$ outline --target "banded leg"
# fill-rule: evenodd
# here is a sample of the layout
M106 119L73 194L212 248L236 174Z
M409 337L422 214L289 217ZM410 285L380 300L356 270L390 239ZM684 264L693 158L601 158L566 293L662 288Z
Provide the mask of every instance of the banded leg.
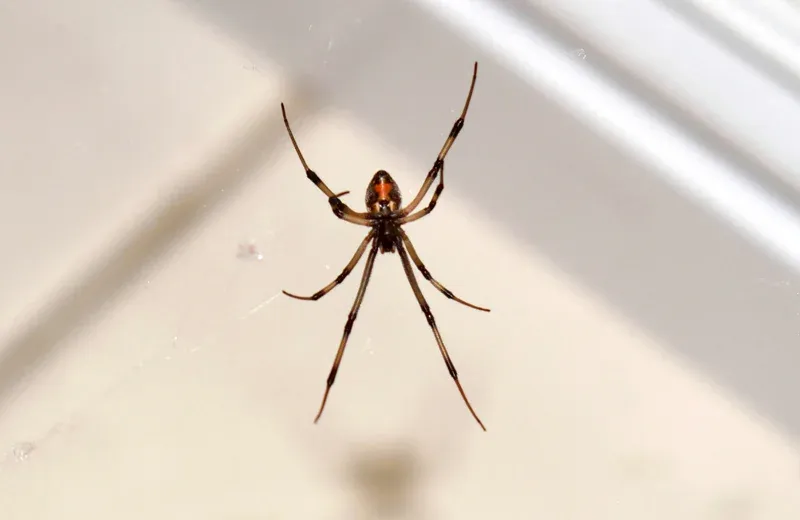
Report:
M399 219L398 224L403 225L417 220L427 215L433 211L444 188L444 162L442 162L440 179L432 197L427 206L418 212L408 215Z
M429 190L439 172L442 168L444 159L463 127L465 119L474 89L477 76L478 64L479 63L475 62L471 84L465 103L460 116L455 122L443 146L417 195L401 212L401 216L405 216L411 213L420 203Z
M335 380L347 342L360 307L373 269L375 259L379 249L379 240L373 239L372 247L367 258L365 268L359 288L354 302L345 325L343 335L332 367L327 380L326 387L322 402L314 423L317 423L323 411L331 388Z
M335 280L311 296L305 297L292 294L284 290L282 292L286 295L295 299L315 301L321 298L337 286L342 283L355 267L363 255L370 241L375 236L375 231L371 230L362 242L349 262Z
M405 246L413 262L424 278L437 288L440 292L450 299L477 310L486 312L490 312L490 309L481 307L470 303L456 296L448 289L434 279L419 257L410 239L402 229L399 229L400 235Z
M334 214L339 218L352 223L361 225L370 226L371 222L368 217L367 213L362 213L354 211L346 204L339 199L340 194L335 194L320 178L314 171L309 168L300 150L289 124L284 104L281 102L281 107L284 123L294 148L305 170L307 177L328 197L328 201Z
M457 372L445 346L442 339L429 306L423 295L416 279L414 275L412 267L402 241L398 239L395 244L403 265L403 267L409 282L428 323L432 330L449 373L453 379L467 407L475 419L484 431L487 430L471 405L459 381Z

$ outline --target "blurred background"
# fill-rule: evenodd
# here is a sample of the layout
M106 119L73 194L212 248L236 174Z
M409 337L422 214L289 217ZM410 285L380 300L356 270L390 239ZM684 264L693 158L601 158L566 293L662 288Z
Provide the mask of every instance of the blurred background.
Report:
M0 238L0 517L7 519L135 518L282 519L779 519L800 518L800 409L797 370L800 365L800 6L790 0L418 0L408 1L122 0L34 1L0 5L0 176ZM309 295L337 277L367 231L334 218L324 196L306 178L279 117L282 101L309 166L356 211L363 210L362 193L376 169L389 170L407 200L413 198L463 105L475 60L480 69L466 124L447 158L447 185L434 213L406 228L430 273L459 296L493 311L481 314L448 300L418 276L469 398L489 430L481 432L459 397L395 254L380 256L323 417L312 424L362 269L317 303L290 300L280 290Z

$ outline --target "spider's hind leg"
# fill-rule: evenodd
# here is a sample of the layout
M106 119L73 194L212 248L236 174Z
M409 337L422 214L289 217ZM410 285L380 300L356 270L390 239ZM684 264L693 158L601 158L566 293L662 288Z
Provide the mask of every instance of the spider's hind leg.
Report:
M443 342L443 341L430 308L422 293L418 283L414 275L412 267L402 241L398 239L396 247L402 262L404 270L414 293L433 333L450 375L454 381L463 400L474 418L485 432L485 427L471 405L460 383L456 369Z

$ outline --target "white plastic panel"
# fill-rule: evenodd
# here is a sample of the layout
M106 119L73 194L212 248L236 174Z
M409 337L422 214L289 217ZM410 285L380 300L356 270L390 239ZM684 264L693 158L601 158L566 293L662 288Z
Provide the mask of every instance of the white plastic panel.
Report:
M34 48L42 60L87 64L81 69L65 67L57 100L35 69L20 77L13 92L30 128L73 128L72 139L100 152L75 155L60 134L19 138L11 121L0 127L2 155L16 167L2 201L7 241L39 238L6 254L0 364L0 518L342 518L787 519L800 514L796 454L800 417L795 401L798 334L796 248L793 198L772 188L794 170L786 143L716 123L746 121L700 93L709 84L673 74L687 94L668 97L660 79L670 64L648 68L647 44L617 53L620 44L657 19L608 16L585 30L579 2L509 5L469 2L299 2L283 5L245 1L136 4L82 1L71 10L43 1L11 7L0 20L19 47ZM434 213L407 229L432 274L461 297L493 309L485 315L449 301L420 279L469 397L489 429L482 433L463 406L395 255L381 255L325 413L318 425L311 424L362 268L321 302L299 302L282 296L280 289L309 294L337 276L366 230L337 221L320 192L306 179L281 125L279 102L284 101L309 164L358 210L367 181L378 168L390 170L409 200L433 161L465 96L473 59L481 68L467 124L447 159L447 186ZM673 113L702 102L719 113L699 132ZM695 68L714 40L689 23ZM737 71L764 88L785 88L757 67ZM488 13L516 24L487 34ZM104 103L94 109L90 92L100 83L108 86ZM769 103L753 103L748 117L768 119ZM5 52L6 69L37 61ZM725 146L711 146L698 136L725 134ZM718 187L740 186L738 199ZM44 171L55 180L32 183ZM602 37L614 23L616 40ZM64 255L47 255L51 243Z

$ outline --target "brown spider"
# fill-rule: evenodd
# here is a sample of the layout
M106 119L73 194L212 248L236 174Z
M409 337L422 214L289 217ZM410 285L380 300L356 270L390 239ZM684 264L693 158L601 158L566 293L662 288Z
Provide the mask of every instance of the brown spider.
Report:
M365 294L377 253L389 253L398 252L407 278L434 335L448 370L469 410L482 429L486 429L472 407L459 381L457 372L445 346L428 304L421 291L412 269L409 256L424 277L448 298L475 309L487 312L491 310L471 304L459 298L433 278L419 257L409 238L401 226L419 219L432 212L444 187L444 159L462 128L475 85L478 65L476 61L469 91L461 114L452 127L451 131L416 197L404 208L401 204L401 193L396 183L386 171L380 170L374 175L367 188L365 199L368 212L356 212L338 198L347 192L334 194L315 172L309 168L298 146L287 119L285 107L281 104L284 122L292 143L309 179L326 195L334 214L345 221L371 228L352 258L335 280L311 296L305 297L283 292L292 298L315 301L321 298L346 279L363 255L370 243L371 247L358 291L344 328L344 332L332 367L327 380L327 385L319 411L314 422L319 420L336 377L346 344ZM431 187L441 170L440 180L427 207L413 213Z

